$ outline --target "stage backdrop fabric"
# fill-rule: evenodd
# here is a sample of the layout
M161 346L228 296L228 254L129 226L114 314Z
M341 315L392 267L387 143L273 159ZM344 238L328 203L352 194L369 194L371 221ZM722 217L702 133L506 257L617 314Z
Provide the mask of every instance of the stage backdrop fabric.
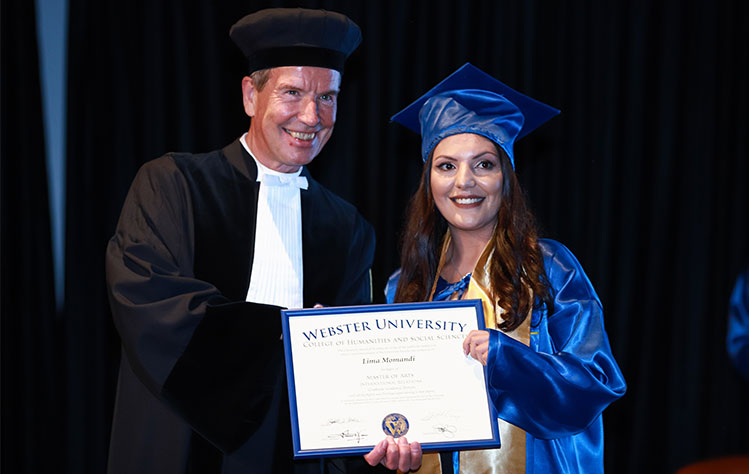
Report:
M71 0L69 14L66 292L63 313L54 315L39 100L33 29L33 2L3 1L2 244L3 472L104 472L120 345L111 321L104 282L104 252L129 185L140 164L170 151L209 151L238 138L250 126L240 100L245 61L228 36L229 27L244 14L267 6L303 6L341 11L361 25L364 40L347 65L334 136L309 169L318 180L356 205L376 229L378 244L373 276L377 303L388 275L398 267L398 240L408 196L414 191L421 168L418 137L388 119L467 60L521 91L562 110L561 114L516 145L517 172L546 236L562 241L577 255L603 301L606 325L614 353L630 386L626 395L604 412L607 473L671 472L688 462L725 454L749 453L749 385L730 364L725 349L727 305L733 280L749 262L748 121L749 50L744 44L749 18L744 0L580 1L417 1L413 0L261 2Z

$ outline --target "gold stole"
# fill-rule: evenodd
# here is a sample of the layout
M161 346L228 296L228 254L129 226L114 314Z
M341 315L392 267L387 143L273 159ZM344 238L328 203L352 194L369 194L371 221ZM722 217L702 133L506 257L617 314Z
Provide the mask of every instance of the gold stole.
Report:
M520 474L525 473L526 446L526 435L525 431L498 418L498 425L501 443L501 448L497 449L460 451L460 474L488 474L503 473ZM484 250L473 272L467 289L462 299L482 299L486 328L497 328L497 321L503 310L489 298L490 283L489 264L493 250L490 242ZM421 468L416 472L420 474L441 474L441 468L439 453L427 453L423 455ZM530 313L518 328L504 334L528 346L530 345ZM433 297L438 277L445 262L445 257L451 241L449 229L443 241L440 261L429 299Z

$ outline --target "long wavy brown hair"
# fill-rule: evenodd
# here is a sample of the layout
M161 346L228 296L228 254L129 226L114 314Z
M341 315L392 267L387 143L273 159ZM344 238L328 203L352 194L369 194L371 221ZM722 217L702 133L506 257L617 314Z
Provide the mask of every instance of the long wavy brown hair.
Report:
M550 314L553 310L553 296L543 265L543 259L538 243L538 232L535 219L527 206L522 190L506 153L495 144L503 176L502 197L498 214L498 221L492 237L494 251L490 264L491 296L504 311L498 329L507 332L516 328L524 321L532 307L540 308L544 305ZM437 275L442 242L449 225L437 208L432 195L430 179L432 159L431 153L424 165L419 187L407 206L407 220L405 230L401 237L401 271L394 302L414 302L427 300Z

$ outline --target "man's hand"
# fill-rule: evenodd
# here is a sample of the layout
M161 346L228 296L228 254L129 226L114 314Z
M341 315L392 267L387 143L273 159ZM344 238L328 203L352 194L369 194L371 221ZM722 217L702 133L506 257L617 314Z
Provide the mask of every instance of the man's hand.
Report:
M369 465L374 466L381 464L389 469L405 472L418 469L421 465L422 456L422 452L420 443L416 442L409 443L405 437L400 438L396 441L392 436L388 436L377 444L364 458Z

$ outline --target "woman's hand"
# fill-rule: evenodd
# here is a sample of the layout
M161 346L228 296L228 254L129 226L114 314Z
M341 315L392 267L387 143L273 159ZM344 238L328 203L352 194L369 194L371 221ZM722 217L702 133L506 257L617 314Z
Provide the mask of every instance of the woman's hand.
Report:
M377 444L364 458L369 465L374 466L381 464L389 469L405 472L418 469L421 465L422 453L420 442L415 442L409 443L405 437L398 438L397 442L392 436L388 436Z
M463 351L465 355L469 355L486 367L487 363L489 346L489 332L484 330L472 330L465 339L463 343Z

